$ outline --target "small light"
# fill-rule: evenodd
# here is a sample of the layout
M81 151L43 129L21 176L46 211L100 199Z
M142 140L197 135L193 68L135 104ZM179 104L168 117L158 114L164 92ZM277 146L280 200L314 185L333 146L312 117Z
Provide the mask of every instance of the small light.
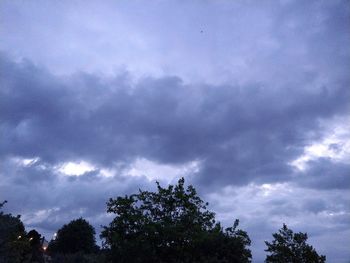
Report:
M21 237L21 235L19 235L18 238L19 240Z
M34 238L32 237L28 240L30 241Z

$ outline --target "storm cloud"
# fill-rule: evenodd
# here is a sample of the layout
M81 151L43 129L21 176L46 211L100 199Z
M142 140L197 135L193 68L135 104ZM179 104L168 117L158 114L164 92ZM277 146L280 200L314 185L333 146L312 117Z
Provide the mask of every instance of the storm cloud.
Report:
M103 5L91 0L78 14L75 9L83 4L79 2L49 3L37 2L23 3L2 1L0 57L0 125L1 143L0 200L8 199L8 211L22 214L26 225L50 235L66 222L79 216L88 218L97 228L110 220L105 212L105 203L109 197L135 192L140 188L153 189L155 179L164 184L175 182L181 176L194 185L224 224L230 224L236 216L252 237L254 262L263 262L264 241L285 222L297 230L309 233L313 243L332 262L345 262L350 256L349 251L341 245L349 241L349 223L350 153L349 135L350 89L350 34L347 26L350 21L349 4L345 1L325 2L321 1L241 2L169 2L169 6L151 3L141 10L133 3L106 1ZM334 240L330 245L326 238Z

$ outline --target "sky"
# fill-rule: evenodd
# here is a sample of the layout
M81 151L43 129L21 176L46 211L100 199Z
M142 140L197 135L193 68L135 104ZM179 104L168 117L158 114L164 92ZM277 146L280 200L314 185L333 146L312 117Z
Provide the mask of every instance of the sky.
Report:
M181 0L175 1L87 1L1 0L0 8L0 200L8 200L5 211L21 215L27 229L36 229L50 239L55 231L71 220L82 216L95 226L97 233L112 220L106 213L106 201L111 197L135 193L138 189L155 190L155 180L163 185L174 184L181 177L194 186L222 224L229 227L238 217L242 229L247 231L252 240L253 262L263 262L266 256L264 240L271 241L273 234L285 223L296 232L308 232L310 244L321 254L326 254L328 262L350 262L350 222L350 1L296 1L290 0L276 1Z

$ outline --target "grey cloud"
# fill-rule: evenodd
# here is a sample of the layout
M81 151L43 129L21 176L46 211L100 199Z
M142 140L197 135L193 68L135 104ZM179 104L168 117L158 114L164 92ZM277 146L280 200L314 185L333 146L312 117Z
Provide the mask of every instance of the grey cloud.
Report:
M304 209L312 212L317 213L318 213L327 209L327 206L325 201L324 200L316 199L310 199L312 200L307 200L309 201L304 203L303 208L306 208Z
M288 163L297 157L310 140L315 140L324 134L319 130L319 121L346 114L349 108L348 102L350 91L346 86L321 87L310 92L305 92L302 87L292 89L288 86L274 92L258 85L248 86L200 86L183 84L179 78L173 77L157 79L149 78L132 85L122 77L110 80L106 80L86 74L63 78L56 77L28 62L14 63L3 56L1 78L5 81L1 90L1 133L5 139L2 143L0 152L1 156L18 156L26 158L38 157L44 162L55 164L73 160L87 160L97 165L113 167L116 162L128 163L138 157L142 157L162 163L183 163L194 160L203 160L199 183L246 183L252 181L268 182L288 180L293 171Z
M349 20L349 4L345 1L291 1L287 3L268 1L258 3L239 1L225 3L212 1L197 1L185 2L171 1L166 4L150 3L139 8L139 4L115 1L104 1L103 5L98 2L64 1L57 3L42 3L38 5L34 2L19 3L8 1L2 2L1 15L3 27L1 32L4 40L0 44L1 49L20 57L26 57L55 71L69 73L82 69L87 71L110 72L115 68L124 67L140 75L149 74L166 75L175 74L188 81L209 81L217 83L231 81L245 83L252 81L263 82L267 81L277 85L287 82L298 84L307 77L313 77L313 69L326 75L317 78L315 82L323 81L330 77L340 78L344 76L349 54L350 39L347 28ZM199 33L203 28L204 34Z
M5 207L6 210L21 214L24 221L29 228L37 228L42 230L45 235L49 236L64 224L73 219L81 216L90 220L98 232L100 231L100 225L105 225L109 223L109 219L106 213L106 203L109 198L134 192L141 188L151 189L152 185L146 178L138 177L128 177L116 175L108 178L98 175L98 171L93 171L80 176L64 176L57 171L51 164L40 161L32 165L20 166L15 161L6 159L1 162L2 170L0 176L1 180L0 189L0 200L7 199L9 204Z
M310 242L320 251L326 254L329 261L333 261L340 256L346 258L348 254L347 249L340 248L338 243L323 242L326 236L332 238L336 236L344 242L349 242L349 236L345 233L349 228L349 221L350 211L348 206L349 196L347 190L338 190L330 189L321 191L310 188L302 188L297 186L292 183L286 183L265 188L258 185L251 185L222 189L218 190L215 195L208 195L209 201L224 224L228 225L232 223L232 218L239 218L243 228L247 230L253 242L253 249L254 261L263 263L265 246L263 241L272 239L272 233L276 232L285 223L296 232L307 232L310 238Z
M330 188L339 189L350 189L350 164L339 162L333 161L328 158L320 158L315 161L308 161L308 169L299 175L299 177L296 181L305 186L320 189L332 189Z

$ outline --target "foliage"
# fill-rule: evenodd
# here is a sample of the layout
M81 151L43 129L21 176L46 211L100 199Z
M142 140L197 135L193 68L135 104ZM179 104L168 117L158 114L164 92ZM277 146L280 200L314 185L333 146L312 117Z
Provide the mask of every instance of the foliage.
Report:
M36 230L30 230L27 235L27 239L29 239L29 242L31 250L31 262L43 263L44 261L43 251L42 247L41 236Z
M53 263L101 263L106 262L104 254L100 253L94 254L89 254L82 252L76 252L78 253L64 254L59 253L52 256L52 260L50 261Z
M2 211L0 211L0 262L5 263L29 262L30 258L30 249L29 242L27 238L24 226L20 219L20 216L14 216L11 214L6 214ZM7 201L3 201L5 202L0 203L0 209L2 208Z
M326 256L319 256L314 248L306 243L308 237L306 233L295 233L291 230L283 223L283 227L278 232L273 234L274 239L271 244L265 240L267 247L266 251L270 253L270 255L267 255L265 262L270 263L322 263L326 261Z
M250 262L251 254L247 248L250 244L250 240L246 232L238 229L238 219L234 223L233 227L223 230L219 223L215 223L215 214L207 210L208 203L204 203L197 194L193 186L184 187L184 181L182 177L175 186L171 185L163 189L157 181L157 192L141 191L137 194L109 200L107 204L107 212L117 215L108 227L104 227L101 236L105 241L105 246L111 249L111 257L114 262Z
M73 220L68 224L64 225L61 229L58 230L56 239L50 242L48 250L52 254L60 253L65 254L73 254L78 252L91 253L96 252L97 248L95 240L95 231L93 227L83 218L78 218L80 219Z

